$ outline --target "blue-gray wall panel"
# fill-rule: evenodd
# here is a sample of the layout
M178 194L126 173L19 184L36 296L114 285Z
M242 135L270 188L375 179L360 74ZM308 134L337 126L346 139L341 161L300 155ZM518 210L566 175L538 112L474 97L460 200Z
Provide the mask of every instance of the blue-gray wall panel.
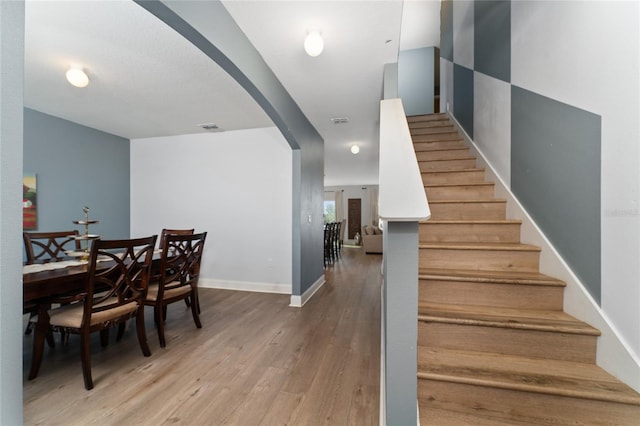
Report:
M471 138L473 138L474 101L474 71L459 65L454 64L454 104L453 111L454 115L460 124Z
M512 138L511 157L511 185L513 192L573 270L580 278L596 301L601 302L601 189L601 118L597 115L517 87L512 85L511 116L511 134Z
M440 13L441 17L440 22L440 56L452 62L453 62L453 0L442 0Z
M405 113L409 116L415 115L432 114L434 110L434 47L426 47L424 48L413 49L400 52L398 62L398 92L399 96L402 100Z
M475 70L510 83L511 57L511 1L495 1L484 0L474 2L474 66Z
M91 227L90 231L101 234L106 238L128 238L130 233L130 159L129 140L33 110L24 108L24 147L23 169L25 173L37 173L38 231L50 231L76 229L84 230L71 222L83 218L83 206L90 206L90 218L99 219L100 223Z

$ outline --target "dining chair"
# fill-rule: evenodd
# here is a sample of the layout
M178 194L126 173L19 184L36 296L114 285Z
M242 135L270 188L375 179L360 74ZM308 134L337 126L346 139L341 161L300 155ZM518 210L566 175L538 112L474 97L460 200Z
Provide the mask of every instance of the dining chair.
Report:
M135 317L137 334L140 347L145 357L152 355L147 342L144 318L144 302L150 277L153 254L157 235L145 238L114 240L92 240L89 258L88 275L85 292L59 301L71 303L49 311L49 324L71 333L80 335L81 359L85 388L89 390L93 388L90 357L90 334L100 330L102 347L106 346L109 328ZM32 367L29 379L33 379L37 375L43 354L33 354ZM35 339L43 339L46 331L36 326ZM98 260L102 266L97 267Z
M26 259L26 264L43 263L53 261L57 261L67 257L66 251L81 251L80 240L73 238L79 235L79 230L70 230L68 231L44 232L23 232L23 237ZM28 303L23 306L23 314L29 314L29 319L25 331L25 335L31 334L34 326L33 320L38 310L37 304L33 303ZM51 335L47 340L50 346L55 345Z
M197 286L199 278L201 261L207 232L188 235L170 234L166 236L165 243L162 249L160 265L160 277L158 281L151 284L148 289L145 304L154 308L154 318L161 347L166 347L165 326L167 306L172 303L187 299L191 300L190 306L194 322L197 328L202 327L199 315L199 306Z
M194 228L188 229L171 229L163 228L161 232L158 246L161 251L164 246L166 241L167 236L172 234L179 235L192 235L194 232ZM187 307L190 307L190 298L185 298L184 300ZM160 278L158 273L154 278L157 280ZM198 305L198 311L200 308Z
M59 260L68 257L66 251L81 251L80 240L73 237L80 235L78 230L71 230L69 231L45 232L23 232L23 238L26 256L26 264L42 263Z

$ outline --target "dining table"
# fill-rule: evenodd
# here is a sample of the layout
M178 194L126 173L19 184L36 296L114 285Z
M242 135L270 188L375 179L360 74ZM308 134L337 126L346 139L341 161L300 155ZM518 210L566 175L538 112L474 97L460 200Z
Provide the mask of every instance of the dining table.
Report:
M23 305L36 305L38 314L35 329L41 333L34 333L32 362L28 379L32 380L37 376L44 350L45 339L36 338L36 336L50 335L49 310L53 301L63 297L81 293L85 290L89 270L88 261L77 258L72 258L59 261L32 265L23 265ZM154 254L152 268L158 268L160 261L160 250L155 249ZM113 264L107 261L103 262L99 260L96 265L97 270L109 268ZM53 343L53 338L48 340Z

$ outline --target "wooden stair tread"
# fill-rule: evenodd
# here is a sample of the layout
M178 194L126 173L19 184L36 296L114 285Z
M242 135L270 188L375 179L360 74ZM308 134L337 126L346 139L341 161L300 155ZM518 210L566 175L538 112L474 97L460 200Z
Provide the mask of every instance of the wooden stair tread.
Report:
M506 199L494 198L489 199L470 199L466 200L466 199L454 200L448 199L450 200L429 200L429 204L433 204L458 203L506 203Z
M470 169L454 170L434 170L424 171L420 173L422 174L453 174L466 173L479 172L483 172L486 170L483 168L468 168Z
M528 244L501 242L477 242L479 243L471 242L430 242L426 243L419 243L419 249L441 249L464 250L476 250L499 251L507 250L514 251L534 251L539 252L541 251L540 247Z
M419 302L418 307L418 320L426 322L436 322L516 329L544 331L595 336L600 336L600 331L562 311L522 309L514 309L510 308L466 305L454 305Z
M566 283L557 279L540 273L532 272L508 271L488 271L440 269L420 268L419 273L419 279L430 279L444 281L466 281L484 283L510 284L512 283L530 285L558 286L565 287Z
M420 220L418 224L449 224L451 225L458 224L464 225L471 224L520 224L523 222L520 220L511 219L507 219L481 220L474 220L470 219L464 220L458 219L448 220L444 219L434 220L429 219L427 220Z
M436 126L410 126L409 128L411 134L416 136L429 135L454 134L458 134L452 124L443 124Z
M450 151L454 151L469 150L470 148L466 146L462 145L458 147L445 147L447 148L437 147L429 149L422 149L421 152L431 152Z
M453 187L468 186L472 187L491 186L495 186L495 183L491 182L471 182L467 183L456 183L450 184L452 183L446 184L448 183L436 184L425 184L424 187L426 188L449 187Z
M640 395L632 389L596 365L577 362L490 353L476 352L436 348L431 349L420 348L418 355L418 378L451 381L468 384L498 387L508 389L620 403L640 406Z

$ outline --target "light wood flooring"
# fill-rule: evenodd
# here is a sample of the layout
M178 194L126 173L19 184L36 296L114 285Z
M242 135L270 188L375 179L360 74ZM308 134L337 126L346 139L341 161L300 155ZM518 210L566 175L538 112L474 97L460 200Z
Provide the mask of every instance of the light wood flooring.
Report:
M181 303L169 307L167 322L167 349L160 349L150 309L147 313L146 326L152 355L148 359L142 356L132 323L121 341L116 344L113 332L108 348L100 348L98 332L92 339L92 369L95 388L89 392L84 389L81 372L78 336L71 336L67 345L61 345L56 335L56 349L46 348L39 376L33 381L26 381L31 360L31 336L24 337L24 424L29 425L308 425L377 425L379 416L380 308L380 255L365 255L361 249L344 248L342 259L328 266L325 274L327 282L303 308L288 307L290 296L210 289L200 289L203 328L199 330L194 326L189 310Z

